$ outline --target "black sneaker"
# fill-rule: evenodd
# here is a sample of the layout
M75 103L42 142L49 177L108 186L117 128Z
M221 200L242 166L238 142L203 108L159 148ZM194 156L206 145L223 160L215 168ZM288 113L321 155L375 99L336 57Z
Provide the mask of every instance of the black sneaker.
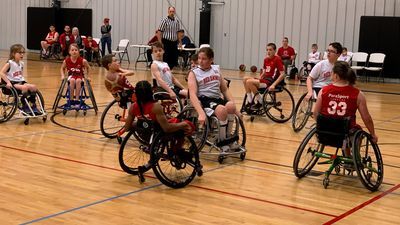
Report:
M262 104L260 103L255 103L257 104L253 104L250 108L252 110L259 110L262 106Z

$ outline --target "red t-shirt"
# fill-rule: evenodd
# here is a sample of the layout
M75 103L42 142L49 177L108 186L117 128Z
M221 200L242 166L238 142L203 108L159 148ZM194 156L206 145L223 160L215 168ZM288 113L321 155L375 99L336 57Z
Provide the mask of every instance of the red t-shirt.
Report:
M153 107L155 102L147 102L147 103L143 105L143 114L146 118L155 122L157 122L156 114L152 113ZM136 101L131 107L129 111L130 114L138 118L143 117L139 107L139 105Z
M277 54L277 55L281 57L282 61L284 59L290 59L292 55L293 57L295 54L295 50L291 47L289 46L285 49L282 47L279 48Z
M97 48L98 46L97 42L94 40L93 40L89 42L87 39L88 38L84 39L84 46L85 48L89 48L94 47L92 48ZM91 46L88 44L91 43Z
M275 55L273 58L268 58L267 56L264 60L264 65L263 67L265 71L265 74L259 79L265 79L270 78L274 79L275 78L275 74L279 74L280 71L284 71L284 67L282 61L279 57Z
M83 62L83 58L79 56L76 61L77 62L72 62L71 57L67 57L65 60L68 73L69 76L78 77L84 77L83 67L84 68Z
M49 38L54 38L56 34L59 34L55 31L53 32L49 32L48 35ZM46 41L48 44L52 44L56 42L58 40L54 41L50 41L46 40Z
M134 90L134 88L127 78L126 77L126 76L118 74L116 80L112 81L107 79L107 77L105 80L107 89L112 93L114 94L115 93L123 91L125 89L129 89Z
M356 121L357 101L360 90L352 86L345 86L341 87L332 84L325 86L322 90L322 105L320 113L326 116L335 118L339 118L350 117L350 128L353 128L357 126Z

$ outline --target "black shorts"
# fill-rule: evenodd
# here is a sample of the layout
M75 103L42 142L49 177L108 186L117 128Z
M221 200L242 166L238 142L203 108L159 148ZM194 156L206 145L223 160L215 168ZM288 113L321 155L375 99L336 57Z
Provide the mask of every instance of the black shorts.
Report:
M28 82L24 81L10 81L13 86L16 84L22 85Z
M177 86L173 86L175 87L171 88L176 95L179 96L179 93L182 89ZM155 91L155 93L160 92L167 92L167 91L163 89L164 88L158 86Z
M319 93L322 88L317 87L319 88L316 87L311 88L314 90L312 91L315 91L317 97Z
M201 96L198 98L201 103L203 108L209 108L213 110L215 110L218 105L224 105L228 102L227 101L221 98L216 99L214 98L210 98L205 96Z

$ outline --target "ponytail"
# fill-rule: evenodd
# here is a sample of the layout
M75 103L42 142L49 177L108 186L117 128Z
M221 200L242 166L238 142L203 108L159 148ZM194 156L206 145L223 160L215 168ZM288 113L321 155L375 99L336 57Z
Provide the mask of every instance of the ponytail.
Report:
M338 75L341 80L345 80L348 81L350 85L354 85L356 81L356 75L347 62L341 61L337 61L334 65L333 69L331 70L337 75Z

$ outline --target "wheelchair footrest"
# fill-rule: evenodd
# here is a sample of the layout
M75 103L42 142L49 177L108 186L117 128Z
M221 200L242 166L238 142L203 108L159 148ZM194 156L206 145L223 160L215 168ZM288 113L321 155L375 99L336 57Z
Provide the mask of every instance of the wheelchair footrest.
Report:
M231 144L232 143L239 140L239 137L238 136L234 136L232 137L231 137L222 141L221 141L217 143L216 144L217 147L220 147Z

